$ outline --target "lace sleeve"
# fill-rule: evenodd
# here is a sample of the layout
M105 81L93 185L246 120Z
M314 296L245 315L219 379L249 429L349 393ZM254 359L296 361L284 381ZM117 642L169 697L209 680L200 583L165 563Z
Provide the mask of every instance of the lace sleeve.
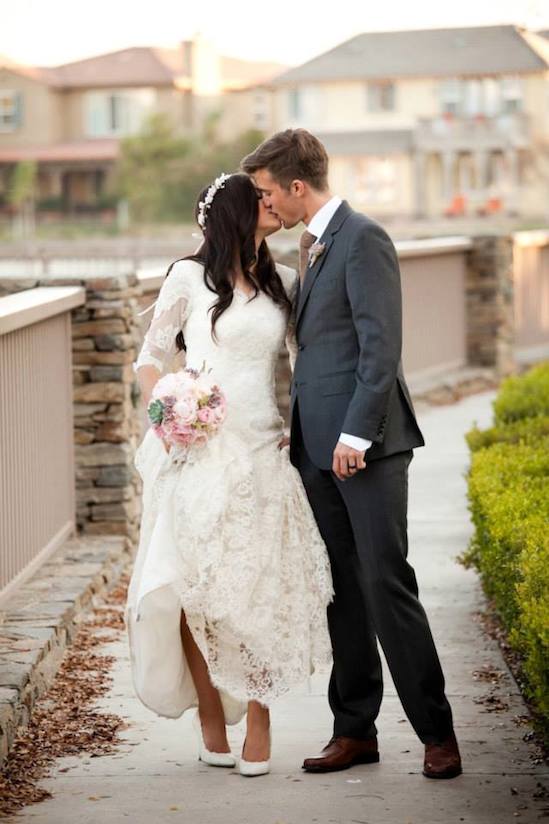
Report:
M141 349L136 360L133 365L134 371L145 365L152 365L160 371L172 360L177 351L175 343L175 339L179 331L183 329L185 321L189 314L190 302L189 278L182 261L177 263L166 277L161 286L157 300L152 304L155 308L150 325L145 335Z
M296 270L281 264L276 264L277 271L281 279L288 297L291 303L291 308L289 316L285 341L285 345L289 355L290 367L293 374L297 353L296 322L299 278Z

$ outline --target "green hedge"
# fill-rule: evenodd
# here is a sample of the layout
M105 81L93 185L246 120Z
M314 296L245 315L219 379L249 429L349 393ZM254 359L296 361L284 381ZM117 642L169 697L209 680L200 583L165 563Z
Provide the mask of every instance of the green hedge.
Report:
M522 376L508 378L503 382L494 405L495 424L507 424L528 418L549 415L549 362L540 365L530 370Z
M475 532L464 561L474 565L480 572L485 591L492 598L508 632L509 642L521 654L528 696L537 707L541 726L549 741L549 364L543 364L522 376L505 379L494 403L495 426L483 432L475 428L466 436L472 452L468 495Z
M500 424L486 430L481 430L475 427L465 436L472 452L492 445L496 443L505 443L514 444L522 442L535 444L539 439L549 435L549 416L541 416L533 418L525 418L506 425Z

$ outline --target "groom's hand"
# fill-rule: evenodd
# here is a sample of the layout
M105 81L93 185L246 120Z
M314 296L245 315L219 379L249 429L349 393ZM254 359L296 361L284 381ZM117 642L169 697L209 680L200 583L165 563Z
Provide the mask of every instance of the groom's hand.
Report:
M340 441L337 444L333 454L333 462L332 469L337 478L342 481L352 477L361 469L366 468L365 456L365 452L356 450Z

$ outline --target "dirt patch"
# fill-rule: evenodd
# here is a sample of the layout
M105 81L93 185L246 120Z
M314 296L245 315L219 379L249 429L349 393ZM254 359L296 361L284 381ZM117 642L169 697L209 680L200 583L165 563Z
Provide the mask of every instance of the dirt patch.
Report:
M506 631L493 603L489 600L486 610L475 614L475 618L488 636L497 642L507 665L515 681L530 712L530 716L520 715L516 716L514 720L518 726L535 726L523 734L524 740L529 742L534 746L536 753L534 760L535 764L544 763L549 764L549 742L542 733L536 731L535 727L539 723L539 729L543 729L543 723L537 721L535 707L529 699L526 686L526 680L523 673L521 656L509 643ZM488 702L487 711L498 711L498 699L487 696ZM488 709L491 704L493 709Z
M0 771L0 816L10 816L25 806L51 797L51 793L39 786L39 781L48 776L56 758L85 754L96 757L113 753L122 741L118 733L128 728L128 724L117 715L100 712L93 706L97 700L108 692L113 680L109 673L115 660L112 656L101 654L99 650L102 645L117 640L125 629L123 615L129 577L126 573L104 599L104 604L94 608L80 625L71 646L67 649L52 685L36 702L29 724L18 733L11 751Z

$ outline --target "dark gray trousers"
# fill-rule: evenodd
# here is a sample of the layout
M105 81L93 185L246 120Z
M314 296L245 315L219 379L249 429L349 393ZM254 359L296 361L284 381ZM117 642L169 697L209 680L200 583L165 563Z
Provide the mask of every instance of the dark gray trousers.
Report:
M375 720L379 712L383 691L382 672L376 637L380 642L404 710L422 743L444 740L453 729L452 712L444 691L445 682L426 614L419 600L415 573L408 561L407 520L408 468L413 456L412 449L372 461L354 477L341 483L332 472L319 469L311 462L303 443L297 402L294 408L292 427L293 449L308 498L330 557L336 597L327 610L334 660L329 687L329 701L334 717L334 735L365 739L376 736Z

